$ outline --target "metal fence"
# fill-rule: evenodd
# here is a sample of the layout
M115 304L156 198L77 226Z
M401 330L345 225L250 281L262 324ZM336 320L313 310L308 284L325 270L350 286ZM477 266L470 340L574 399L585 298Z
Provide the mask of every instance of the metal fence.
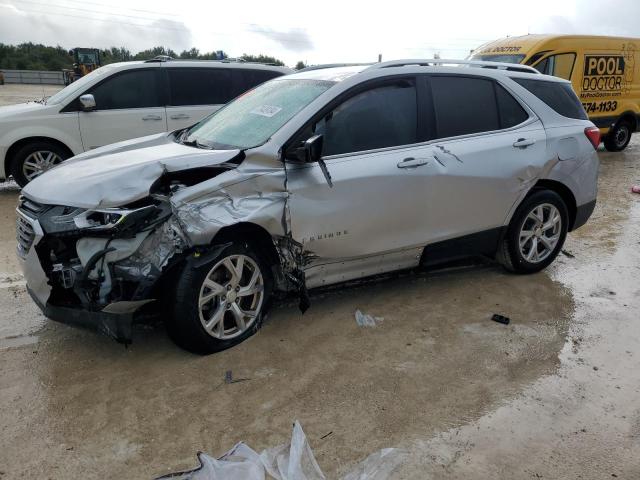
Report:
M2 72L4 76L5 83L37 84L65 85L62 71L45 71L23 70L4 70L3 68Z

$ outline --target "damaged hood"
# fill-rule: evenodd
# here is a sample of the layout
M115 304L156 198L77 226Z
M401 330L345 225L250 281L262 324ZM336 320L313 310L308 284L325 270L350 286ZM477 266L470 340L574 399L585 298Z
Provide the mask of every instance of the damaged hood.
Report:
M208 150L187 146L174 142L171 135L161 134L115 144L78 155L33 180L23 189L23 193L34 201L45 204L61 205L88 208L120 207L148 196L151 187L164 173L222 164L232 159L239 154L241 150Z

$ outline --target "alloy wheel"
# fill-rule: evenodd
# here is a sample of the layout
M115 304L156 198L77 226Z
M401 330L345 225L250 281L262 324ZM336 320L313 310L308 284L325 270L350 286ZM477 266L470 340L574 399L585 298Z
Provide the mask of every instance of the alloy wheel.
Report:
M201 287L198 300L199 304L198 309L201 323L207 333L215 338L223 340L231 339L240 335L252 327L260 313L264 297L264 278L257 263L249 256L237 254L225 257L215 264L207 274Z
M519 247L520 253L525 260L530 263L539 263L543 261L552 254L557 245L562 233L562 218L558 209L553 205L548 203L544 203L533 208L530 213L526 216L519 233Z
M36 151L28 155L24 161L22 167L22 172L27 181L30 181L63 161L63 160L57 153L50 151Z

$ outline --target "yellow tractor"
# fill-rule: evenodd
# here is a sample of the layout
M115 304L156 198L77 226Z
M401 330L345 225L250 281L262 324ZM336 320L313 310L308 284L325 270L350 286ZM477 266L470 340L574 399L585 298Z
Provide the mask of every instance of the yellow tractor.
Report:
M84 48L75 48L69 51L69 55L73 57L74 61L73 65L73 69L63 69L64 83L67 85L96 69L101 66L100 59L100 54L98 49Z

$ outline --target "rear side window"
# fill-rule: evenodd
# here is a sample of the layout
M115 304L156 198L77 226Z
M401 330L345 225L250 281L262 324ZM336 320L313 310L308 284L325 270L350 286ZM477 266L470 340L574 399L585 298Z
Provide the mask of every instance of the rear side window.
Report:
M495 84L495 93L499 112L501 128L509 128L524 122L528 117L527 113L511 94L506 91L503 87L498 84Z
M403 80L393 84L377 87L355 95L347 100L315 124L314 133L324 135L323 146L323 156L363 151L417 143L417 106L415 85L413 81Z
M162 106L159 98L158 77L155 67L143 70L126 71L109 78L89 91L95 98L97 110L122 109L145 108Z
M517 78L512 79L541 100L557 113L563 116L576 119L586 120L589 118L569 83L554 82Z
M175 106L198 105L206 105L225 104L233 98L231 73L228 69L216 68L192 68L188 69L176 68L167 68L170 85L170 98L169 105Z
M277 77L282 76L281 72L255 69L233 69L233 96L235 97L267 81Z
M465 77L449 76L432 76L431 83L436 122L437 138L443 138L500 129L499 117L493 83L491 80Z

